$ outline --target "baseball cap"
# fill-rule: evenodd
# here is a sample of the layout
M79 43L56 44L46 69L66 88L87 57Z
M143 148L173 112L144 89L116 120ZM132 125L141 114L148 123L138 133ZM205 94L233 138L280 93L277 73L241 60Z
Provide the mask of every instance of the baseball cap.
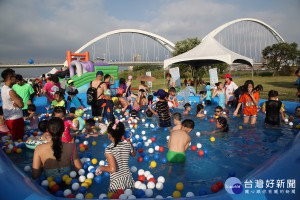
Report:
M160 89L152 95L157 96L160 98L163 99L166 97L166 92L164 90Z
M73 83L75 82L71 79L66 82L69 84Z
M102 75L103 77L103 72L102 71L98 71L96 74L98 77L98 75Z
M105 96L111 96L112 94L111 90L109 89L107 89L104 93Z
M229 74L224 75L226 76L222 76L222 78L231 78L231 75Z
M79 117L83 116L84 112L82 109L79 109L75 111L75 115Z

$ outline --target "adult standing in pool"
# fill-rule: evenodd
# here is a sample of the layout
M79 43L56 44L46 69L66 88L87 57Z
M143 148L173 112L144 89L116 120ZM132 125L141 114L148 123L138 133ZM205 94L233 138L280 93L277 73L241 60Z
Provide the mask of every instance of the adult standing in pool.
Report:
M23 139L24 133L24 124L23 113L22 109L24 105L22 98L12 89L12 87L16 82L16 75L14 70L8 68L4 70L1 74L2 78L3 78L5 83L1 91L2 104L4 117L6 121L7 127L8 127L10 131L12 136L12 140L14 140Z
M167 72L166 77L168 80L168 89L171 89L169 88L174 87L175 89L175 82L177 82L173 79L171 74L169 72L168 74Z
M227 105L228 105L232 106L234 103L234 99L235 99L234 95L234 91L239 87L233 82L230 74L226 74L226 75L221 78L225 78L225 86L224 86L227 98Z
M97 116L101 116L102 111L103 107L102 106L105 101L104 99L104 95L103 95L106 90L107 90L107 86L103 80L103 73L102 71L98 71L96 74L96 79L91 82L89 87L93 87L97 89L97 97L96 101L92 106L91 104L92 110L92 114L94 117Z

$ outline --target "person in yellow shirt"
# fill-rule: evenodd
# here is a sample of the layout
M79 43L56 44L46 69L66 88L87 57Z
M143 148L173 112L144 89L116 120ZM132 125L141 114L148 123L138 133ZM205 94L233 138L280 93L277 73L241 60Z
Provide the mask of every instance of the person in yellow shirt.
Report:
M63 107L65 107L65 103L64 96L61 92L57 91L57 93L56 91L54 95L55 99L55 100L52 101L51 106L50 108L46 107L44 107L48 110L53 109L53 108L58 106Z

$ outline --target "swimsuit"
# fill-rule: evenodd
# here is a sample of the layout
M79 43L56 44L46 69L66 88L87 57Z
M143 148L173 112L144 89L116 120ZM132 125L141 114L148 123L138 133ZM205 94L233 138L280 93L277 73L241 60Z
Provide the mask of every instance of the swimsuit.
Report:
M167 154L167 158L168 162L184 162L186 158L185 153L186 152L179 152L171 151L169 150Z

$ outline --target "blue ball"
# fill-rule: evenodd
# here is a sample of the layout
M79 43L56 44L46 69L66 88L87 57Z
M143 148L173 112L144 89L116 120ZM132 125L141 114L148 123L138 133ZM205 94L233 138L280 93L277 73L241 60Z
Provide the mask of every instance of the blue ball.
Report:
M105 143L103 144L103 148L105 148L109 145L106 143Z
M92 158L92 153L90 152L88 152L87 155L88 158Z
M154 157L155 160L158 160L159 159L159 155L157 154L155 154Z
M143 141L142 137L141 139L140 137L138 141L142 143Z
M135 147L134 147L137 152L139 148L137 146Z
M145 161L149 161L149 159L150 159L148 155L145 155L143 160Z
M156 144L158 143L154 142L152 144L154 147L158 145Z
M210 115L210 118L213 118L213 115Z
M102 181L102 177L101 176L97 176L93 179L95 179L96 183L101 183Z
M140 156L144 158L146 155L143 151L141 154L140 152Z
M204 154L207 154L208 152L208 150L206 149L204 149Z
M132 137L132 142L136 142L137 138L136 140L136 137Z
M108 161L105 161L104 164L105 166L108 165Z
M127 130L124 135L125 140L126 139L129 138L131 133L130 134L130 130L129 133Z
M62 190L58 190L55 195L55 196L59 197L63 197L64 195L63 196L63 191Z
M168 128L164 128L164 131L168 131Z
M79 157L80 159L84 157L83 153L82 152L78 152Z
M96 168L92 168L90 171L90 173L95 173L95 172L98 167Z
M155 135L151 136L154 137L156 140L157 138L157 136Z
M83 165L83 169L87 169L89 167L87 163L84 163Z
M207 191L205 190L200 190L199 192L199 196L207 195Z
M229 171L228 174L229 177L235 177L236 175L235 171L231 170L233 171Z
M142 189L138 189L136 192L136 196L139 198L140 198L145 195L145 193Z
M207 117L206 117L203 119L207 121Z
M158 127L156 127L152 130L157 131L158 129Z
M163 157L165 158L162 158L161 162L164 164L167 163L167 158Z
M85 163L89 166L93 165L92 164L92 163L93 162L89 161Z
M143 147L143 143L141 142L138 143L138 148L142 148Z
M33 59L29 59L28 62L29 64L33 64L34 62L34 60Z
M58 184L62 183L62 178L61 177L57 177L53 180Z
M110 174L108 172L104 172L104 176L108 178L110 177Z
M81 186L78 191L80 193L85 194L87 190L86 187L82 186Z
M293 131L294 135L297 135L299 131L295 129Z
M79 183L78 179L72 179L71 184L72 185L75 183Z
M138 124L137 129L140 129L140 126Z
M42 175L39 177L39 181L42 182L44 180L46 180L46 176Z

